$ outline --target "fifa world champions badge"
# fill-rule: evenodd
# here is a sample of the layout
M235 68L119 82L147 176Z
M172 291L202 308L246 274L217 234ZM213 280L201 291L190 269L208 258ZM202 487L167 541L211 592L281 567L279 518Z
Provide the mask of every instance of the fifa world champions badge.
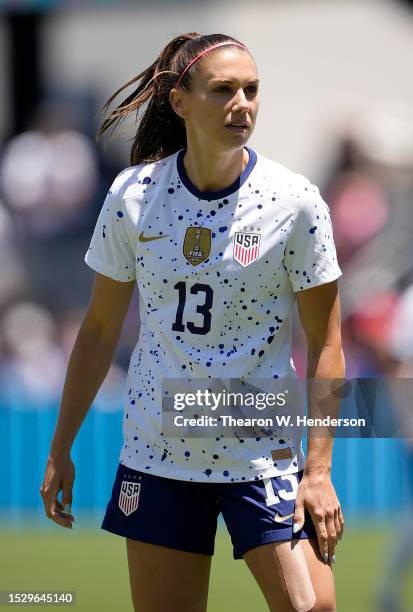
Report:
M127 516L133 513L138 508L140 489L141 484L124 480L121 484L121 488L119 496L118 505L121 511Z
M183 253L186 259L194 266L203 263L209 256L211 248L211 229L198 226L192 226L187 228L184 240L183 249Z
M241 232L235 232L233 248L233 258L244 267L246 267L256 261L259 257L260 241L261 235L257 233Z

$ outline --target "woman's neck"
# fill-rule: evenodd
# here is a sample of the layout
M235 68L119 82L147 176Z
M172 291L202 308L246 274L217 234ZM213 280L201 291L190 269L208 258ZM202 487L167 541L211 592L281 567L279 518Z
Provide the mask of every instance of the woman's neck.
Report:
M186 173L192 184L201 192L210 191L218 191L232 185L243 172L248 163L249 157L248 151L244 148L234 151L229 152L211 153L210 151L200 150L195 151L188 142L188 147L185 155L183 161Z

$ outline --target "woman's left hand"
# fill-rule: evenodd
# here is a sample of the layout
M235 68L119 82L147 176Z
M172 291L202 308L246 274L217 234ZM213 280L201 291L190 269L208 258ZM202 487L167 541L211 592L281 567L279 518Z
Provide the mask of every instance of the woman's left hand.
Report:
M317 532L319 550L322 558L326 562L335 563L335 550L338 540L343 536L344 520L339 501L332 483L329 473L311 472L306 475L305 471L303 477L298 487L295 506L294 521L294 531L295 533L304 526L305 508L309 512Z

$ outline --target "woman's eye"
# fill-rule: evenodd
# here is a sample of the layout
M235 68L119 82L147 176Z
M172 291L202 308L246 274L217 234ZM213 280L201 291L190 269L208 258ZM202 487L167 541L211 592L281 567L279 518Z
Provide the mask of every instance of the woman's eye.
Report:
M214 88L214 92L221 93L226 93L231 91L231 87L228 85L222 85ZM250 85L245 88L245 92L250 95L252 94L256 94L259 88L255 85Z

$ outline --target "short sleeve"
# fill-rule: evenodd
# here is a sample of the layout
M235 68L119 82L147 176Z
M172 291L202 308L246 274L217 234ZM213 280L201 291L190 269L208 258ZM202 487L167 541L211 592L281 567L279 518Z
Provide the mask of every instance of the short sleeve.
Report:
M285 250L284 263L294 292L296 292L327 283L331 282L341 276L342 272L338 264L331 220L328 206L321 197L318 188L308 183L299 201L298 208Z
M130 221L124 199L119 195L110 190L106 197L96 224L90 245L84 259L87 265L97 272L107 276L115 280L124 282L136 280L135 267L135 251L131 237Z

